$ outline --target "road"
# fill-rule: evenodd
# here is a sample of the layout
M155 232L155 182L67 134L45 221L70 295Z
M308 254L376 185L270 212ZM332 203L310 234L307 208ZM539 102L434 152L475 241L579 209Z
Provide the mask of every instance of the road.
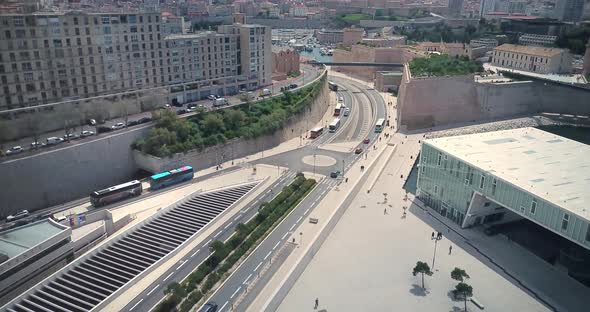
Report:
M18 159L28 156L75 145L86 142L115 135L129 129L135 129L152 126L152 122L111 132L96 135L97 131L96 126L82 125L73 132L78 134L85 130L93 131L95 135L66 142L52 146L46 146L42 148L34 149L30 149L32 141L33 143L35 138L29 137L23 138L9 142L0 143L1 147L4 151L13 146L21 146L26 150L20 153L6 156L2 161ZM311 66L302 64L301 68L304 74L298 77L282 81L276 81L270 87L273 95L277 95L281 94L280 88L286 85L296 84L300 87L316 78L321 71L321 68ZM170 107L171 110L177 111L183 109L190 105L202 105L208 110L213 110L218 109L212 107L212 100L202 100L197 102L193 102L186 104L182 107ZM63 137L65 133L63 129L49 132L40 135L39 142L45 142L45 139L51 137ZM147 117L152 117L152 112L145 112L128 116L128 122L135 121ZM110 127L119 122L125 123L125 117L120 117L106 121L106 123L98 126ZM231 107L232 106L243 104L238 94L234 96L227 97ZM188 113L188 114L179 115L183 118L189 117L197 113ZM256 100L262 99L257 96Z

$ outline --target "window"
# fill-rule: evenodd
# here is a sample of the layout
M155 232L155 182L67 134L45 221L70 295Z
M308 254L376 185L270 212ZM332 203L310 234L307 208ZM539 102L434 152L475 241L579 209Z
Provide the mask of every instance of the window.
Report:
M445 154L444 157L444 170L446 170L447 166L448 155Z
M438 165L440 168L442 159L442 155L440 152L438 155L437 167Z
M523 215L524 214L526 210L524 206L520 206L520 211Z
M484 205L484 207L488 207L492 204L489 202L485 202Z
M482 173L480 180L479 188L482 189L484 188L485 181L485 177Z
M533 199L531 203L530 212L533 216L535 214L537 206L537 202L536 199Z
M493 178L492 183L492 195L495 195L496 192L497 182L496 178Z
M564 214L562 221L561 229L565 231L567 230L569 222L569 216L568 214Z
M586 241L590 241L590 225L589 223L587 230L585 238Z
M436 184L434 187L434 193L437 194L438 192L438 187Z

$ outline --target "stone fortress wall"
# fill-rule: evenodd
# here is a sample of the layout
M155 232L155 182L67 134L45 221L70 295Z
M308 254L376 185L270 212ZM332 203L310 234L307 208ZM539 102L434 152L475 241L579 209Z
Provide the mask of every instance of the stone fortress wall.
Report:
M519 116L542 113L554 113L590 116L590 90L558 83L554 83L538 80L495 83L476 81L473 75L442 77L413 78L406 64L398 95L398 114L397 127L403 131L455 125L462 123L511 118Z

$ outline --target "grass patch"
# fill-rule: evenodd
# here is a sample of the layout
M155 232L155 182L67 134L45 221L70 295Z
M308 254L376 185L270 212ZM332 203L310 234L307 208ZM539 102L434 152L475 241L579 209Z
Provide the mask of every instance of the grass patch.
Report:
M436 76L450 76L463 75L483 71L483 66L479 62L470 60L466 57L451 57L447 55L431 55L430 57L424 58L419 58L415 59L410 62L410 69L413 77Z

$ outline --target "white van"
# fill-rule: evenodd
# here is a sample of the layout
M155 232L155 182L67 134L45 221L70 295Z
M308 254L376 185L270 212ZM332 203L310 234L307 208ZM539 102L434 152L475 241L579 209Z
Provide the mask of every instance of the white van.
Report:
M218 107L226 105L228 105L228 102L226 98L218 98L213 101L213 105L214 107Z
M272 94L270 89L263 89L261 93L261 96L270 96Z

